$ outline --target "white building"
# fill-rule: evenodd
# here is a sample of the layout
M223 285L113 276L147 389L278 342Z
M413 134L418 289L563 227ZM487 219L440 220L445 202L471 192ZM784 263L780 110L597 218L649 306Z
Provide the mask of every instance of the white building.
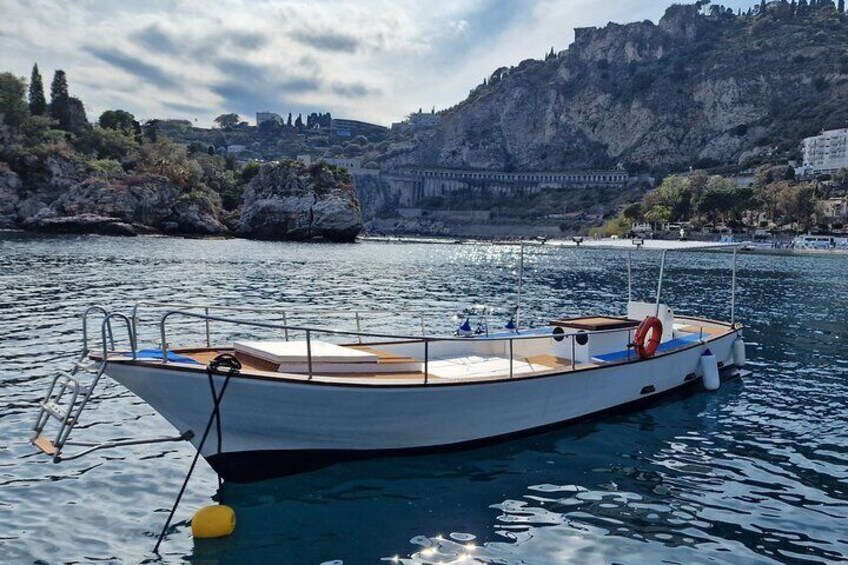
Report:
M803 171L811 174L834 173L843 168L848 167L848 128L825 131L820 135L804 139Z

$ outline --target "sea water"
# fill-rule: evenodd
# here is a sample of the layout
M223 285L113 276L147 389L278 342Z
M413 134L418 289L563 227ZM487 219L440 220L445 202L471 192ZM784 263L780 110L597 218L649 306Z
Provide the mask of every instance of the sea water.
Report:
M421 314L430 333L452 333L468 306L487 304L501 310L489 318L491 328L505 323L516 300L518 250L517 246L390 244L326 245L143 237L127 239L95 236L40 237L6 232L0 244L0 563L291 563L295 564L442 563L552 564L563 563L839 563L848 559L848 256L740 256L736 316L745 326L751 377L722 385L720 391L675 395L645 409L465 452L344 463L301 475L246 485L225 484L218 494L236 510L238 525L231 538L193 541L188 521L195 510L210 503L218 490L216 475L202 462L196 470L159 557L150 553L194 454L188 443L170 443L106 450L56 465L27 443L38 402L55 370L68 369L80 347L80 312L95 303L126 312L139 300L260 306L291 304L391 311L362 329L419 330ZM534 323L585 313L622 314L627 292L626 262L622 253L538 247L525 249L523 320ZM662 299L679 312L721 319L730 318L730 253L672 254L668 258ZM176 431L140 399L105 378L72 437L79 441L170 436ZM638 252L633 267L635 298L653 300L656 290L658 255ZM173 320L174 341L203 342L205 329L194 322ZM233 328L211 327L213 342L233 339ZM141 339L157 343L153 311ZM309 322L350 325L350 319L328 320L329 313Z

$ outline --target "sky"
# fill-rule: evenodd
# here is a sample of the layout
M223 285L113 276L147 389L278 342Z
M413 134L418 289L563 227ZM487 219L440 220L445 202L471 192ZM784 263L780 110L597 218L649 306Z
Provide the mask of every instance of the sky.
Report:
M552 48L564 51L573 40L573 28L658 19L672 0L315 0L308 1L224 0L0 0L0 70L29 78L32 64L38 62L47 92L55 68L67 71L71 94L83 100L91 120L107 109L126 109L140 118L185 118L207 127L219 113L235 112L252 123L258 110L293 114L330 111L334 117L365 120L388 125L421 108L447 108L466 98L467 93L498 67L515 65L527 58L541 58ZM725 0L722 5L746 9L756 1Z

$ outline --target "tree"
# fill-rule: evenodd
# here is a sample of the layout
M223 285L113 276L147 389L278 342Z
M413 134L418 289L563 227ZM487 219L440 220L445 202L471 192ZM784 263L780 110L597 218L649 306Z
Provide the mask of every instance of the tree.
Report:
M655 227L670 220L672 215L672 209L662 205L657 205L648 210L644 215L644 219Z
M239 124L240 120L240 116L235 113L225 113L227 114L222 114L216 117L213 121L222 129L231 129L235 127Z
M297 131L302 131L304 127L303 119L302 118L302 114L299 114L295 121L295 127L299 130Z
M142 127L142 131L144 139L150 142L154 142L158 140L159 135L160 131L160 120L153 119L145 122L145 123Z
M70 100L66 75L63 70L57 70L54 74L53 80L51 84L51 100L49 108L50 116L59 122L60 129L70 131L71 113L70 104Z
M669 220L675 220L684 219L689 216L691 209L691 194L689 184L686 178L676 175L672 175L663 180L662 184L656 189L647 193L643 198L642 203L646 211L645 214L646 220L651 209L659 206L669 210Z
M29 109L31 115L45 115L47 112L47 103L45 97L42 78L39 71L37 64L34 64L31 74L31 78L29 88Z
M765 208L766 214L768 219L775 220L778 209L780 198L780 194L790 186L787 181L778 181L773 183L754 185L754 195L759 204Z
M293 127L293 121L292 114L290 111L288 114L288 118L286 124L289 127Z
M807 229L812 223L812 217L816 210L817 204L815 196L815 186L811 183L806 183L798 186L787 186L779 193L779 205L780 209L786 216L790 220L796 223L801 230Z
M626 207L622 212L623 217L629 221L634 222L640 220L642 216L643 210L641 203L635 203Z
M68 102L68 111L69 117L67 130L74 133L78 133L91 128L91 124L88 122L84 104L78 97L69 97Z
M19 127L26 121L28 114L28 108L25 100L26 86L24 79L16 77L10 72L0 73L0 113L1 121L12 127Z
M108 110L103 112L98 119L98 123L101 128L110 129L121 131L127 134L137 134L141 132L140 123L136 120L134 115L124 110Z
M838 0L837 9L839 13L844 13L845 11L845 0Z

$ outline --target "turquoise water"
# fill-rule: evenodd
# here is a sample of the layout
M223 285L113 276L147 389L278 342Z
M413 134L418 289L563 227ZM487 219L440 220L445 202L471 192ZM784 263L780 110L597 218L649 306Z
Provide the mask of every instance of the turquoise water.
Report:
M221 496L237 510L236 534L223 540L192 540L187 520L217 492L216 475L203 463L196 471L159 558L150 552L194 453L187 444L165 444L104 451L57 465L35 454L26 441L38 401L53 370L67 369L79 346L79 312L97 302L125 311L137 300L207 301L256 305L291 303L426 311L432 329L453 330L454 318L438 316L480 302L504 307L514 300L517 247L361 243L348 246L148 238L126 239L91 236L43 238L7 233L0 238L0 563L166 562L223 563L481 563L514 564L599 563L832 563L848 561L848 257L740 256L738 318L745 324L752 377L725 385L717 392L677 396L643 410L468 452L341 464L307 474L247 485L224 485ZM619 253L540 248L527 249L525 313L534 321L588 312L621 313L626 286L625 265ZM678 311L729 318L729 254L670 255L663 295ZM74 435L79 440L170 435L175 431L139 399L107 379ZM634 264L637 297L652 297L659 258L645 254ZM403 330L417 324L408 314L384 317L378 326ZM185 327L187 341L202 334L200 329Z

